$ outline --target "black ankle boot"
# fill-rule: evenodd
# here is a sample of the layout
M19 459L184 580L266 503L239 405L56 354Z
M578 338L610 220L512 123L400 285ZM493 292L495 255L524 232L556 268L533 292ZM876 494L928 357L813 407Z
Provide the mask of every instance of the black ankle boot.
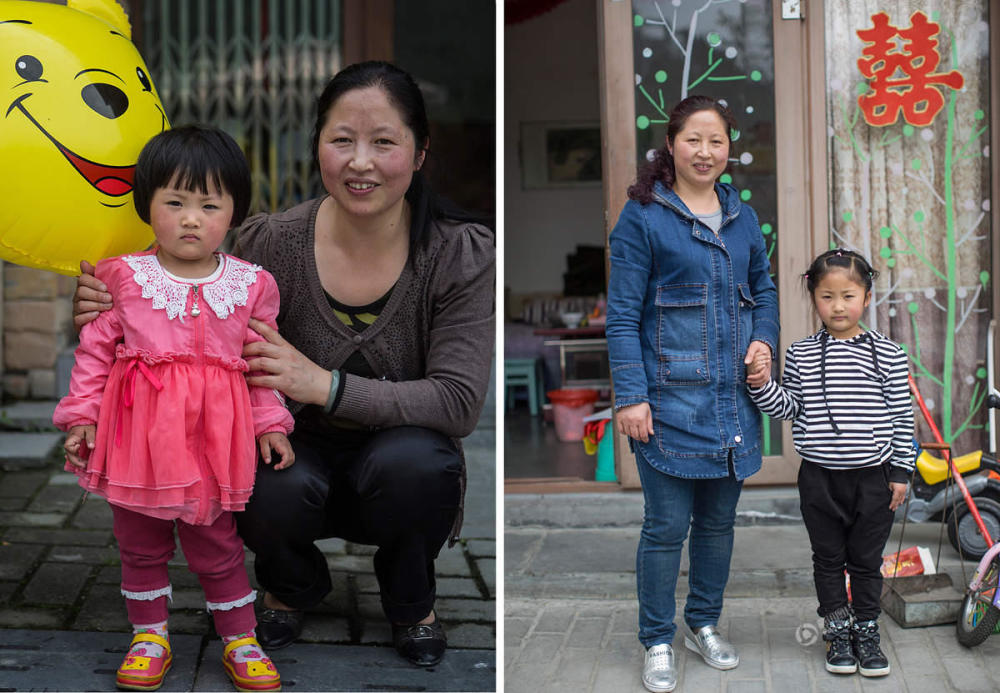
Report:
M880 638L878 624L876 620L854 622L851 631L851 644L854 655L857 659L861 675L868 677L876 677L888 675L890 671L890 666L886 657L880 648Z
M841 674L851 674L856 672L858 665L856 657L852 650L850 612L845 606L825 617L823 640L827 642L826 661L826 670L832 673Z

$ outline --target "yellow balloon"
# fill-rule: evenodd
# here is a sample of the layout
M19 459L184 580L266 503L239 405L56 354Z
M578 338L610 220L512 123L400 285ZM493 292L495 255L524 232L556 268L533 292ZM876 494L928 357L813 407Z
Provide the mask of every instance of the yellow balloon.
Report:
M137 217L132 200L133 169L142 146L154 135L170 127L145 63L132 42L128 19L115 0L69 0L66 6L34 1L0 0L0 190L4 191L0 212L0 259L70 275L78 274L81 258L95 264L99 258L136 251L152 244L152 230Z

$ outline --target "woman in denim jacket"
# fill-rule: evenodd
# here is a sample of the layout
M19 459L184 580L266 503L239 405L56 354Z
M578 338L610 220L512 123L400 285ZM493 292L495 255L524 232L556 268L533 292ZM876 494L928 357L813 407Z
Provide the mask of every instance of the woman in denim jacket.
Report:
M727 107L709 97L689 96L670 113L666 144L640 175L610 237L611 264L606 331L615 395L617 429L631 439L645 496L645 516L637 555L639 638L646 650L643 681L649 691L671 691L677 683L673 651L675 606L674 595L683 544L690 526L689 592L684 613L685 644L712 666L724 670L738 666L738 652L717 630L732 552L735 511L743 480L761 468L760 414L746 393L745 385L766 382L778 335L776 292L757 216L732 186L715 182L728 165L735 122ZM761 351L768 356L757 371L748 374L747 367Z

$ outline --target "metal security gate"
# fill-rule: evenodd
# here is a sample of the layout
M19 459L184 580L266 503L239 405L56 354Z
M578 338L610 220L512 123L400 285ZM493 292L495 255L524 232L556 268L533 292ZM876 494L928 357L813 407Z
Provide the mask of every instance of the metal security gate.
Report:
M315 98L341 65L341 0L138 0L132 2L134 37L147 63L171 124L175 125L197 122L218 126L234 137L243 149L251 166L253 186L251 212L281 210L322 193L323 188L313 165L311 143Z

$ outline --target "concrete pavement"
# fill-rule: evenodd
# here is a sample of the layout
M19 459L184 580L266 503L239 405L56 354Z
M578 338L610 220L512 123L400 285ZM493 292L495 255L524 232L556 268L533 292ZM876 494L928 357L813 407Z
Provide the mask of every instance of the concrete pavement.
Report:
M44 430L55 403L20 403L0 410L0 691L61 691L114 690L114 673L129 641L131 632L119 590L120 573L109 508L103 499L90 495L85 502L74 476L61 471L60 436ZM391 646L391 631L381 612L369 547L332 539L323 542L335 589L308 617L301 642L272 654L288 691L493 691L496 685L495 419L491 396L476 431L464 443L469 472L463 541L442 552L436 564L438 588L437 612L445 625L450 648L440 666L421 670L400 659ZM170 623L175 659L163 691L232 691L220 662L222 648L205 611L202 591L179 550L170 568L174 591Z
M638 612L635 596L635 554L642 515L642 493L506 496L505 500L504 605L504 680L506 693L573 691L601 693L644 691L641 681L643 650L636 637ZM968 650L957 643L954 624L919 628L902 628L886 613L880 620L883 646L894 672L883 680L826 673L813 587L808 539L799 517L795 489L746 489L741 499L732 566L720 628L741 651L741 665L727 673L710 668L677 638L675 648L680 675L677 691L798 693L835 691L980 692L1000 690L1000 634L977 647ZM910 525L906 527L903 547L915 544L929 547L936 560L940 526L936 524ZM964 593L962 563L945 538L941 553L941 570L949 574L958 592ZM676 593L679 619L687 589L687 559L685 555ZM896 549L900 526L895 526L887 551ZM966 582L975 566L966 562Z

